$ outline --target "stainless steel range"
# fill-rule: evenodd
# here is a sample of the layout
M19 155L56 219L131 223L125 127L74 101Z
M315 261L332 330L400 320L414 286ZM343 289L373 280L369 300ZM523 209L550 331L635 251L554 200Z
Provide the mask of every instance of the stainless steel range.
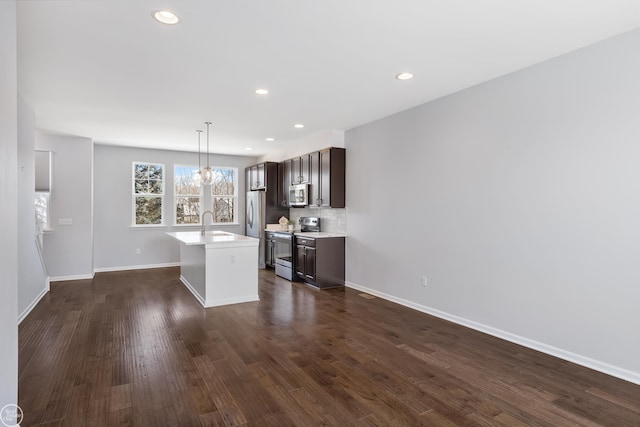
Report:
M294 231L276 231L274 234L275 246L274 250L275 264L275 273L279 276L291 281L295 280L294 249ZM300 229L295 232L320 232L320 218L316 217L301 217L299 220Z

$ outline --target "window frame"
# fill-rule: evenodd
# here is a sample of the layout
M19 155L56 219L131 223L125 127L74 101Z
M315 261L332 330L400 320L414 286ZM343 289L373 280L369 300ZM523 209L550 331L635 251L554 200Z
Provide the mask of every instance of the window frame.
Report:
M131 201L132 202L131 209L131 227L140 228L151 228L166 227L165 218L166 178L166 165L162 163L146 161L132 161L131 174L131 190L132 194ZM136 193L136 189L135 185L136 181L136 165L141 165L139 164L158 166L162 168L162 194L152 193ZM153 197L161 199L160 218L160 224L140 224L136 223L136 197Z
M222 226L235 226L239 225L239 197L238 193L239 183L239 171L237 167L229 166L211 166L215 175L215 169L223 169L232 170L234 175L234 195L217 195L213 193L213 185L210 185L209 195L210 199L207 205L208 205L213 212L214 207L213 205L216 197L233 198L234 208L234 217L231 222L212 222L211 225Z
M34 200L36 216L36 223L38 228L37 232L41 232L48 231L52 230L51 223L51 191L35 191L35 195ZM45 219L42 221L38 220L42 217L38 213L38 206L37 204L39 196L44 196L45 204L43 208L43 215ZM41 229L38 227L42 227Z
M201 211L204 204L203 189L202 191L203 186L199 184L199 191L198 193L199 203L198 222L196 223L181 224L177 222L178 217L177 212L178 203L177 202L179 197L195 197L195 195L189 194L176 193L176 168L192 168L199 171L199 167L195 165L181 164L173 164L173 226L177 227L202 226L202 213Z

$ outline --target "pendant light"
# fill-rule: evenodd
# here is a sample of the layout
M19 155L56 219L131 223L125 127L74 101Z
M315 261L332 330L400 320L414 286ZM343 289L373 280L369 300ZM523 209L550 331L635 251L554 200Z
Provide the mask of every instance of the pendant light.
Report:
M198 170L194 175L194 180L197 184L201 185L202 181L202 177L201 158L201 136L202 130L196 130L196 131L198 135Z
M210 185L212 181L213 177L212 169L210 166L209 142L210 125L213 124L210 122L205 122L207 129L207 165L202 175L201 181L202 185Z

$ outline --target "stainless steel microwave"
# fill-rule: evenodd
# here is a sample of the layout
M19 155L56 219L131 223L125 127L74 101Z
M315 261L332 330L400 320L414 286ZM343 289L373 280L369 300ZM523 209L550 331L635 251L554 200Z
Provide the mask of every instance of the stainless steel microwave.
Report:
M308 206L308 192L309 184L296 184L289 187L289 202L290 206Z

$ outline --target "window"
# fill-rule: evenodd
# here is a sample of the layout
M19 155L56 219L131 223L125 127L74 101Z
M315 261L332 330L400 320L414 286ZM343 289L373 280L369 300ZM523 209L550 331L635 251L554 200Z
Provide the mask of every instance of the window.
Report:
M217 167L213 169L213 179L211 187L212 203L212 209L214 216L214 223L237 223L237 190L238 172L237 168Z
M175 224L200 224L200 186L199 182L194 180L194 176L198 170L198 167L192 166L182 166L176 165L174 169L175 201Z
M49 211L50 203L51 181L51 161L52 157L50 151L35 150L35 205L36 225L38 233L50 228Z
M49 216L50 196L50 192L41 192L35 191L35 208L36 222L38 230L36 231L40 232L50 228Z
M164 165L151 163L133 162L133 225L163 225L163 220L164 180Z

